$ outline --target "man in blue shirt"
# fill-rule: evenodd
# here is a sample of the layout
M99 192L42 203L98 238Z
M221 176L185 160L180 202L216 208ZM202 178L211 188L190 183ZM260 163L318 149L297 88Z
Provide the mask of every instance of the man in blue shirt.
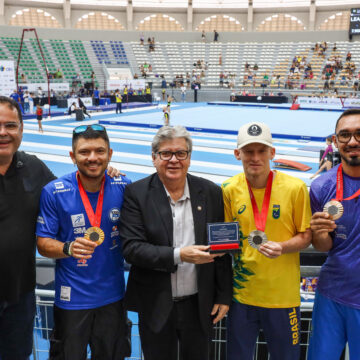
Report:
M123 176L111 179L105 171L113 154L105 128L100 125L85 125L74 128L71 157L79 170L49 183L43 190L40 202L40 211L36 228L38 251L44 256L57 259L55 277L54 331L50 347L50 359L85 359L88 343L90 346L93 358L107 360L124 358L121 352L121 342L124 337L125 321L125 314L122 300L124 295L125 287L121 244L119 236L120 218L120 209L122 205L124 188L131 181Z
M327 259L321 270L313 312L313 329L310 341L308 360L324 359L329 360L338 360L346 344L349 343L350 359L360 359L360 243L360 204L359 200L360 190L360 109L351 109L344 112L337 121L333 141L341 156L341 163L318 178L311 185L310 195L313 214L311 225L314 247L320 251L328 251Z
M94 105L97 106L99 106L100 100L100 90L99 92L98 88L97 86L93 92Z

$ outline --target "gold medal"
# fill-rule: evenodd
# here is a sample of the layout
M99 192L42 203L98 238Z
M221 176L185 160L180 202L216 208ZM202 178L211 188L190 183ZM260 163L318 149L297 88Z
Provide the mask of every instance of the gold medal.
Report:
M248 241L250 245L251 246L256 249L259 249L260 246L268 241L266 234L264 232L257 230L255 230L251 232L248 237Z
M103 243L105 236L103 230L98 227L91 227L87 229L84 236L85 239L95 242L99 245L100 245Z
M344 210L343 206L340 201L332 200L328 202L324 205L323 212L327 213L332 216L333 219L336 220L340 218L343 214Z

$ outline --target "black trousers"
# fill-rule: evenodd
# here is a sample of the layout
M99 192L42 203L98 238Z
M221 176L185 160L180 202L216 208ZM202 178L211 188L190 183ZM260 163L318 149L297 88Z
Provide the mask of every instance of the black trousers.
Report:
M159 333L155 333L142 321L141 314L139 314L139 331L145 360L177 360L180 352L180 359L185 360L208 360L210 340L209 335L205 333L201 326L198 310L198 298L196 294L187 299L173 303L173 307L168 320Z
M75 310L65 310L54 306L54 327L50 342L50 360L87 360L87 345L91 346L91 360L120 360L124 358L122 354L122 347L125 336L125 312L122 300L95 309Z
M117 102L116 105L116 112L117 114L119 110L121 114L122 112L122 103L121 102Z
M33 330L35 311L35 295L34 290L30 292L22 295L17 303L10 303L3 301L0 302L0 360L27 360L31 354L33 342Z

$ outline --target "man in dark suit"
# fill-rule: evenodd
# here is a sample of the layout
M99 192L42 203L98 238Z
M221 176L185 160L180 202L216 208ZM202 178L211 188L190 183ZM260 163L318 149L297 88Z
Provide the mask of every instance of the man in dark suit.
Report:
M143 351L146 360L176 360L179 342L181 358L185 360L208 360L208 353L211 324L220 321L227 313L232 296L232 280L231 259L229 255L210 254L208 250L206 230L206 223L223 222L223 203L221 189L210 181L187 174L192 150L192 141L186 129L180 126L171 127L165 126L157 132L152 144L152 159L157 172L126 187L121 215L121 227L120 234L123 241L123 253L126 260L131 266L125 299L128 310L139 312L139 329Z

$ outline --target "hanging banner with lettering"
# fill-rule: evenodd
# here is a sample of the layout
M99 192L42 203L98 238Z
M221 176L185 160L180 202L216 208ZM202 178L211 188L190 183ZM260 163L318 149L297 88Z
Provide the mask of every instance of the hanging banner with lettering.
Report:
M5 96L10 96L16 88L15 73L15 66L13 61L5 60L0 60L0 95Z

